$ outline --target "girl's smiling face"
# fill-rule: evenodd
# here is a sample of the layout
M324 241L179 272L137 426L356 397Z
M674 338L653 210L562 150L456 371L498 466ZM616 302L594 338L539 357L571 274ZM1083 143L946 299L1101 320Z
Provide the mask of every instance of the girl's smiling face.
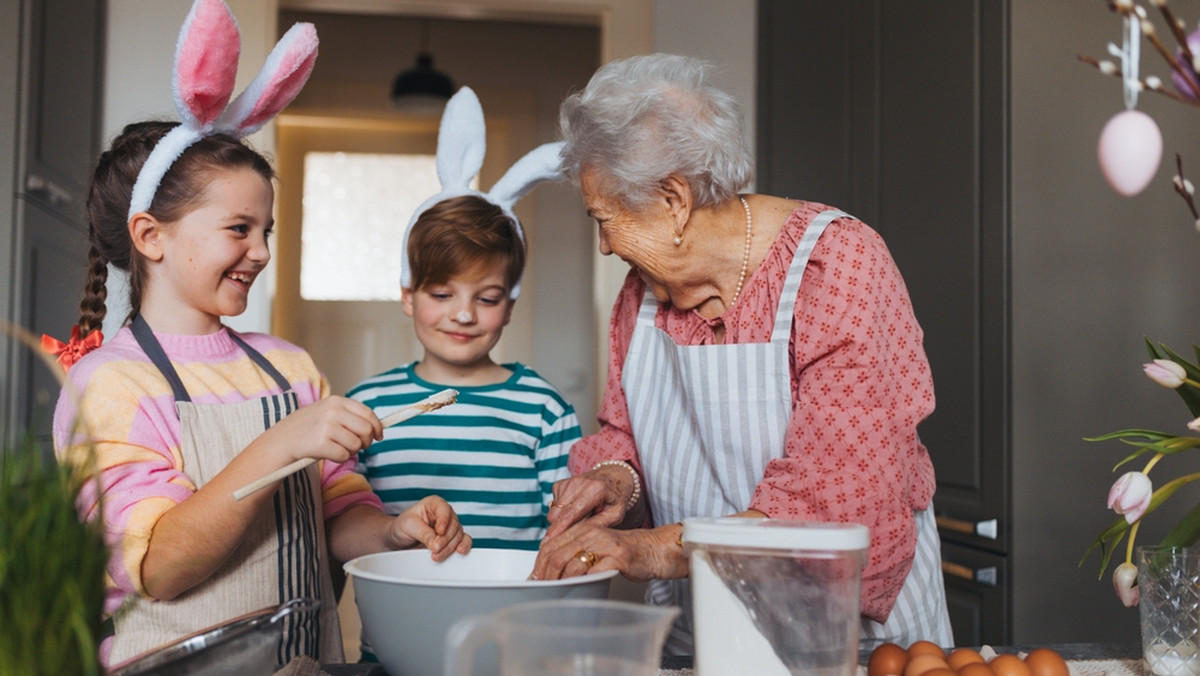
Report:
M161 227L157 238L161 256L150 263L142 310L151 326L159 331L183 334L204 334L219 330L222 316L234 316L246 311L249 288L270 260L268 242L274 223L272 214L273 188L269 180L251 168L217 170L208 184L200 204L177 221Z
M506 267L503 261L497 261L475 270L454 275L444 284L428 284L416 290L403 289L402 303L405 314L413 318L416 335L426 351L421 363L423 376L441 382L467 376L494 364L490 355L511 317L514 301L509 298L509 289L505 283Z

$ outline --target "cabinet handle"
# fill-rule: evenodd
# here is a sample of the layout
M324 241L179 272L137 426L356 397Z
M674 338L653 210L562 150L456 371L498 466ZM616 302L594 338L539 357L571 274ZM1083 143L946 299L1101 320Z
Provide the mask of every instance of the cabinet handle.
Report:
M998 538L998 519L991 519L975 522L942 516L937 516L936 521L939 528L952 531L976 535L993 540Z
M997 568L993 566L976 569L943 560L941 563L941 567L944 574L974 582L985 586L994 587L997 585Z
M54 205L68 205L74 202L74 198L71 192L42 176L35 174L31 174L26 177L25 187L27 192L42 195Z

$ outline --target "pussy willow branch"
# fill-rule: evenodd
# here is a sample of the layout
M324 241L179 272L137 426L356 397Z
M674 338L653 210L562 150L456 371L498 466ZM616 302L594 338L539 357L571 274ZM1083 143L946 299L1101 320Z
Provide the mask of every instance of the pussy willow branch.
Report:
M1140 89L1157 93L1190 106L1200 108L1200 85L1196 73L1196 58L1189 46L1184 27L1184 22L1176 17L1169 7L1167 0L1149 0L1159 11L1168 26L1182 57L1182 62L1160 41L1153 23L1147 18L1146 11L1133 0L1106 0L1106 4L1111 11L1122 15L1126 20L1136 21L1144 38L1149 42L1168 65L1171 71L1185 83L1192 96L1187 97L1165 86L1161 78L1152 76L1136 81ZM1196 228L1200 231L1200 213L1196 205L1193 185L1183 176L1181 156L1176 153L1177 173L1173 182L1174 189L1185 201L1193 217ZM1101 61L1089 56L1077 55L1080 61L1090 64L1103 74L1121 78L1121 70L1111 61Z
M1200 101L1192 100L1184 97L1173 90L1166 88L1158 78L1153 78L1146 80L1137 80L1143 90L1157 93L1189 106L1200 108ZM1120 69L1114 69L1112 62L1102 62L1092 57L1084 55L1077 55L1078 60L1094 67L1103 74L1110 75L1117 78L1121 77Z
M1191 183L1184 177L1182 167L1182 160L1180 155L1176 153L1177 172L1173 182L1174 190L1184 199L1197 223L1197 227L1200 228L1200 214L1195 203L1194 189Z
M1184 21L1175 17L1167 4L1166 0L1152 0L1152 2L1160 11L1171 30L1177 44L1180 48L1187 62L1195 68L1195 58L1190 48L1184 28Z
M1195 79L1190 71L1191 61L1190 56L1186 66L1180 63L1159 39L1153 24L1148 20L1140 20L1142 35L1153 45L1155 49L1168 64L1172 71L1179 73L1195 97L1200 97L1200 85ZM1183 47L1187 44L1186 37L1181 41L1176 34L1176 41ZM1169 22L1171 15L1167 15ZM1136 20L1136 16L1131 18Z
M1152 77L1138 81L1142 89L1155 92L1191 106L1200 107L1200 102L1192 99L1200 99L1200 83L1195 79L1193 67L1194 57L1189 47L1182 23L1171 11L1166 0L1152 0L1170 29L1175 42L1186 59L1186 63L1181 63L1159 38L1153 23L1146 17L1146 11L1131 0L1107 0L1107 5L1112 12L1119 14L1128 20L1138 22L1142 34L1167 64L1172 72L1178 73L1192 93L1192 98L1185 97L1164 86L1160 78ZM1120 78L1122 72L1109 61L1101 61L1089 56L1079 55L1079 60L1092 65L1103 73Z

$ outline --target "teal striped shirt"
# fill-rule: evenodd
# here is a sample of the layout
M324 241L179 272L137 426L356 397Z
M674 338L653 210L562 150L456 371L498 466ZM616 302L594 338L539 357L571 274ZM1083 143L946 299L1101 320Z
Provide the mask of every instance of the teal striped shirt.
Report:
M384 430L384 438L358 454L358 471L364 475L390 514L397 514L428 495L440 495L452 505L475 547L536 550L547 526L546 518L553 482L569 477L567 466L568 450L582 435L574 409L553 386L528 367L517 363L503 365L513 373L504 383L475 387L454 387L460 392L455 404L423 414ZM415 362L372 377L353 387L347 395L369 406L381 417L447 388L421 379L414 371Z

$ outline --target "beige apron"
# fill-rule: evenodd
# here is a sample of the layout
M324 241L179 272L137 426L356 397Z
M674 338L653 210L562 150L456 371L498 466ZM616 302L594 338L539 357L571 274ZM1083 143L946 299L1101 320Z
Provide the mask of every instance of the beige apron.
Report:
M812 249L830 222L847 214L831 209L813 218L796 249L781 293L770 342L683 347L654 325L659 306L648 289L644 295L622 376L632 427L647 484L647 495L656 527L690 518L723 516L746 510L770 460L784 456L784 435L792 413L789 346L796 298ZM952 646L940 566L940 547L931 511L915 513L918 536L916 558L893 612L884 626L864 619L862 625L863 646L879 636L911 637L902 646L921 638ZM650 581L646 600L659 605L677 605L683 610L663 648L668 654L693 655L690 585L687 579Z
M327 556L318 463L285 479L273 497L272 508L264 511L250 527L227 562L208 579L172 601L156 601L133 596L117 614L110 663L118 663L185 636L257 610L298 598L319 599L319 610L287 615L277 652L277 667L299 656L307 656L326 664L343 662L342 642ZM192 403L178 376L145 322L138 316L132 326L137 341L172 386L181 423L182 469L199 489L229 464L235 456L270 426L298 408L296 395L287 380L260 354L231 331L230 336L284 390L279 394L233 404L203 405Z

